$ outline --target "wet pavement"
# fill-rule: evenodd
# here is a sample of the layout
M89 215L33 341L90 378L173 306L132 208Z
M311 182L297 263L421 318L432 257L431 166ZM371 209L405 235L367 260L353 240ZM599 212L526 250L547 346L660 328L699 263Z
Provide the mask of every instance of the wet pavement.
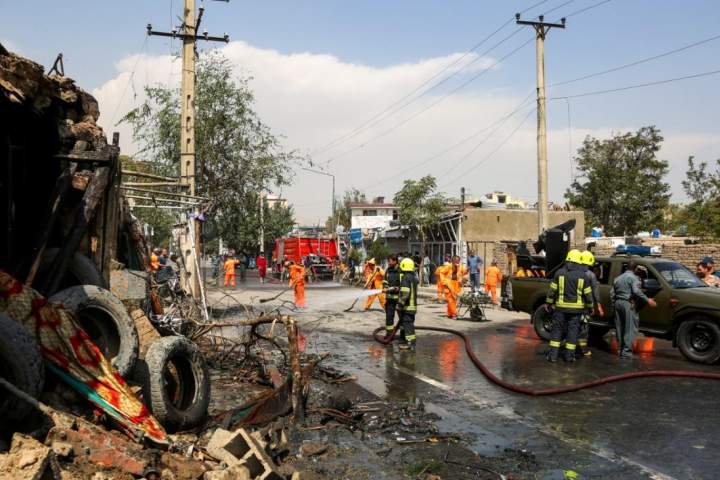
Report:
M528 397L506 391L488 382L468 359L461 338L420 330L417 351L410 354L377 344L370 335L373 329L384 324L384 314L375 303L373 311L361 312L365 299L358 300L353 312L343 312L360 291L330 283L308 285L306 289L308 308L297 314L308 352L331 352L330 365L356 375L359 385L384 399L423 402L427 410L441 416L440 430L462 434L471 450L486 456L498 455L507 448L532 453L541 467L536 478L546 479L563 478L566 469L579 473L578 478L599 478L718 479L720 460L719 412L716 407L720 392L720 382L700 379L652 378L632 380L553 397ZM671 343L655 339L641 343L646 352L629 361L618 361L607 342L594 346L592 358L581 359L573 365L549 364L541 358L546 345L537 338L525 314L488 309L489 322L453 321L443 318L444 306L426 301L419 308L416 325L443 326L467 332L477 355L494 373L513 383L539 388L567 385L625 372L660 369L720 372L720 367L698 365L685 361ZM270 296L285 288L278 284L260 285L250 280L233 294L244 301ZM291 293L280 298L291 299Z

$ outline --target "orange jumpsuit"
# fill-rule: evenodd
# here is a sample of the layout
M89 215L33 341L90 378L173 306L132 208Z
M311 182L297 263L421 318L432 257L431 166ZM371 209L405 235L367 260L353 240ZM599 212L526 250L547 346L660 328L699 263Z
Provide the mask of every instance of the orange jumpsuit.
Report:
M150 270L154 272L159 270L160 265L158 257L155 253L152 253L150 257Z
M486 270L485 277L485 284L486 290L491 296L493 303L497 303L497 288L498 284L502 282L503 275L500 270L497 266L491 266Z
M295 305L298 307L305 308L305 297L304 288L305 284L304 280L305 274L305 269L302 265L294 264L289 266L290 286L294 287Z
M224 263L223 269L224 269L224 287L230 286L234 287L236 286L235 279L235 268L240 262L239 260L232 258L228 258Z
M450 263L446 263L436 268L435 273L437 289L438 301L441 302L443 301L445 294L445 289L444 284L445 280L444 277L448 275L449 268L451 265Z
M368 289L382 289L383 287L384 271L379 267L368 269L366 266L366 284ZM365 306L365 310L369 310L376 298L377 298L383 309L385 308L386 299L384 293L377 294L368 296Z
M467 268L463 265L452 264L447 266L446 275L443 276L444 280L443 284L445 297L447 304L447 314L448 318L456 318L458 313L457 308L457 304L458 298L462 291L462 281L464 276L467 275Z

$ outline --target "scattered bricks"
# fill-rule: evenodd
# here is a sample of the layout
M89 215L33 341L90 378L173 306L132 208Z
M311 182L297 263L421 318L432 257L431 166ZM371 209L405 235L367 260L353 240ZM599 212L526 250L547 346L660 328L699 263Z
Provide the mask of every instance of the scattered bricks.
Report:
M252 478L249 471L245 466L236 465L223 470L214 470L205 473L203 480L251 480Z
M156 329L141 309L136 309L131 312L131 316L135 324L138 333L139 341L139 352L140 358L144 358L150 344L161 337L160 333Z
M256 439L243 429L238 429L234 434L225 430L217 429L207 446L208 453L214 457L230 466L241 465L246 467L249 471L251 478L259 480L273 480L283 478L276 472L273 462Z
M172 454L166 452L162 454L161 461L162 465L168 470L175 473L173 478L177 480L196 480L202 478L207 469L204 467L203 463L199 461L186 459L185 457L177 454Z
M53 459L53 455L51 449L43 445L32 438L18 433L13 436L11 447L9 453L0 457L0 477L16 480L38 480L52 478L57 478L51 465Z
M133 443L116 433L103 431L95 427L91 428L81 426L76 430L56 427L50 430L47 438L51 441L62 440L72 445L75 456L78 460L92 463L105 467L114 467L136 476L142 476L149 466L141 447Z
M55 455L60 458L66 458L70 457L73 453L73 448L71 444L66 442L56 441L51 443L51 448Z

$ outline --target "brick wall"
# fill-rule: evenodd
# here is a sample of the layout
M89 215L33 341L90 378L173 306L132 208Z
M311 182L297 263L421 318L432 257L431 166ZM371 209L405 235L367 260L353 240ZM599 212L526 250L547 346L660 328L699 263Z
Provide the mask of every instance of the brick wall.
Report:
M708 244L685 245L684 243L673 240L663 242L663 239L656 239L651 241L643 241L643 245L654 246L660 246L662 250L661 256L682 264L694 271L697 263L705 256L711 256L715 258L716 263L720 262L720 244L716 243ZM593 253L597 256L608 256L614 253L614 249L607 247L593 248Z

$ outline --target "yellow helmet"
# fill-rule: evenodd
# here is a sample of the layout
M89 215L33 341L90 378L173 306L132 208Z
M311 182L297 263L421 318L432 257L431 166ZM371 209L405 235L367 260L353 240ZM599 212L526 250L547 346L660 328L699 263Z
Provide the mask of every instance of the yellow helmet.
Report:
M414 261L410 258L404 258L400 263L400 270L409 272L410 271L414 271L415 266Z
M588 251L583 251L581 254L581 263L588 266L594 266L595 262L595 258L592 252Z
M580 251L576 249L571 249L568 253L566 257L566 261L569 262L580 264L582 263L581 259L581 255L582 255Z

